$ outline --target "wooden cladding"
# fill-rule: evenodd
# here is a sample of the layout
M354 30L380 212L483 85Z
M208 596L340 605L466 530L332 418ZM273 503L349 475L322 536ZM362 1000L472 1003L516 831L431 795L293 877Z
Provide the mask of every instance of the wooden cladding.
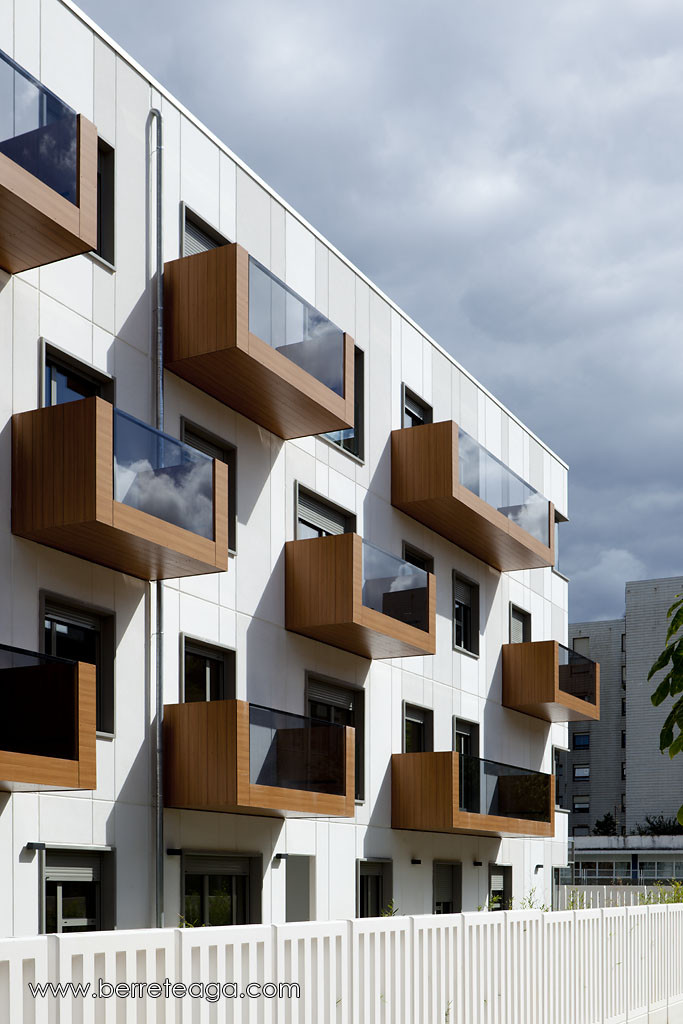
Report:
M145 580L172 578L227 570L228 564L227 515L227 467L221 461L213 461L213 541L114 499L113 407L98 397L91 398L14 415L12 421L12 533Z
M95 666L88 664L78 663L64 666L64 671L70 674L68 690L69 707L55 707L55 691L64 696L64 688L40 688L40 701L29 677L33 677L34 685L38 674L52 671L52 666L37 666L33 668L3 669L3 714L8 714L8 702L14 702L14 714L21 712L22 718L30 715L31 721L15 721L15 731L22 736L32 730L31 752L0 748L0 791L31 791L47 789L73 789L94 790L96 786L96 681ZM73 718L75 748L69 757L48 756L37 752L42 748L49 749L55 745L50 740L50 732L65 715ZM3 747L11 748L11 736L3 735ZM11 696L11 686L21 686L21 692ZM32 693L36 694L35 706L29 707ZM25 748L27 743L17 744Z
M258 784L250 781L250 729L249 704L238 699L166 705L164 709L164 802L167 807L280 816L284 812L313 815L353 817L355 813L355 748L353 728L344 727L343 764L339 767L343 775L346 790L342 794ZM296 765L291 763L297 752L291 745L286 754L292 777L296 777Z
M97 245L97 129L80 114L77 119L77 204L72 203L4 154L0 153L0 267L12 274L38 267L95 249Z
M517 836L546 837L554 835L554 777L537 774L547 796L547 822L524 818L524 799L520 797L514 780L520 776L502 777L498 779L500 809L506 809L506 815L481 814L460 810L460 756L453 751L392 754L392 828L485 836Z
M451 420L393 431L391 437L392 459L392 505L501 572L554 565L554 506L548 502L548 545L544 544L512 520L460 483L458 465L459 434L458 425Z
M424 630L364 605L362 590L362 538L356 534L348 534L292 541L285 544L285 567L286 589L285 624L289 630L370 659L406 657L435 653L435 576L428 574L426 615L429 628Z
M343 368L344 392L341 397L312 375L249 330L249 255L238 244L229 244L167 263L164 270L165 367L203 391L284 439L323 433L353 427L354 392L353 339L344 334Z
M503 645L503 705L507 707L550 722L585 721L600 720L600 668L598 664L583 658L577 659L577 664L560 664L561 647L555 640ZM594 702L585 698L589 695L595 698Z

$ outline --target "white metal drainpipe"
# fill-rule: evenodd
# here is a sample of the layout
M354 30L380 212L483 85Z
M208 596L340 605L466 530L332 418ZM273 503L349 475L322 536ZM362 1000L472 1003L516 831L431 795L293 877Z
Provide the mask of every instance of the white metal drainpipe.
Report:
M154 798L155 814L155 911L156 927L164 927L164 838L163 803L163 581L156 580L156 680ZM164 428L163 306L163 238L162 234L163 214L162 200L163 142L162 114L158 108L151 108L150 119L156 122L156 241L155 359L155 410L156 428L162 432Z

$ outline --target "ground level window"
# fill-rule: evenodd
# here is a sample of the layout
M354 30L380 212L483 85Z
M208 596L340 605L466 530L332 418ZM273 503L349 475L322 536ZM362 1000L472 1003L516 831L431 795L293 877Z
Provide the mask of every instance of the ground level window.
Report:
M357 917L378 917L387 910L392 899L392 861L358 861L357 893Z
M433 913L440 914L460 913L461 909L461 883L462 867L460 863L452 863L434 862L433 869Z
M512 897L512 867L490 864L489 869L489 910L496 911L509 909Z
M113 853L96 853L47 850L45 854L43 881L44 893L42 931L46 933L67 933L99 930L114 927L115 904L113 895L114 879L114 868Z
M184 858L183 873L183 898L182 923L190 927L235 925L259 922L260 916L260 857L236 857L187 854Z

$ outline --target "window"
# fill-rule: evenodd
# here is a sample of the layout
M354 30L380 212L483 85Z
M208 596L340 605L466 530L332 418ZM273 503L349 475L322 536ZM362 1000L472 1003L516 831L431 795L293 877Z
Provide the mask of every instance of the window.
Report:
M454 719L454 750L459 754L477 757L479 756L479 725L475 723L456 717Z
M575 837L587 836L591 833L589 827L585 825L575 826L572 829L572 835Z
M61 351L48 343L44 342L42 355L44 368L43 379L43 407L52 406L98 395L113 404L115 399L113 378Z
M364 715L365 691L343 686L314 676L309 676L307 682L307 699L308 715L313 718L341 725L353 727L355 731L355 800L364 800Z
M523 643L530 642L531 638L531 614L511 604L510 607L510 643Z
M625 633L621 633L621 651L625 653Z
M621 793L621 812L625 812L626 808L626 804L625 803L626 797L625 793Z
M42 881L44 897L41 927L42 933L71 933L114 928L115 923L114 886L114 859L112 854L71 851L46 850L45 865Z
M573 641L573 648L575 652L586 657L589 657L590 643L590 637L575 637Z
M229 240L217 231L212 226L186 207L184 203L181 203L181 255L185 257L226 245Z
M626 665L622 663L621 668L621 685L622 689L626 689Z
M100 614L48 597L40 597L43 604L42 618L43 626L43 653L93 664L96 668L96 731L114 734L114 680L115 620L113 614Z
M454 630L453 643L455 648L467 651L475 655L479 655L479 586L454 572L453 577L453 616Z
M355 531L356 521L356 516L298 485L297 490L297 514L296 535L297 539L338 535Z
M589 749L590 745L590 733L573 733L573 749L578 750L582 750Z
M432 573L434 572L434 557L423 552L404 541L402 550L403 560L419 568Z
M198 702L235 698L235 652L183 637L183 701L188 702Z
M626 699L622 697L621 702L621 716L625 716L626 714Z
M512 896L512 868L508 866L502 866L495 864L489 864L489 911L500 911L509 909Z
M554 570L558 573L563 574L562 572L560 556L560 525L568 520L566 518L556 511L555 511L554 534Z
M575 764L573 768L573 776L574 780L590 779L590 765L584 764Z
M200 428L182 418L181 423L181 440L197 450L226 464L228 468L228 548L231 553L235 553L237 548L237 449L232 445L204 431Z
M626 749L626 731L622 729L621 734L621 745L622 749Z
M626 779L626 762L622 760L621 765L621 779L624 780Z
M403 383L402 388L402 427L407 428L427 424L433 422L433 414L432 407L421 399Z
M573 801L573 813L589 813L589 796L585 795L586 796L574 796Z
M357 916L361 918L366 917L379 917L387 908L392 899L392 861L357 861Z
M462 867L461 863L441 862L435 861L433 865L433 914L444 914L459 913L461 909Z
M324 437L338 445L347 452L355 456L360 460L364 460L364 352L356 346L354 352L354 427L325 434Z
M410 704L404 703L404 752L413 753L429 751L433 751L433 711Z
M98 137L97 202L97 246L96 253L109 264L113 266L115 262L115 156L114 149L102 139Z
M187 854L183 858L183 925L192 927L234 925L260 922L261 868L261 857Z

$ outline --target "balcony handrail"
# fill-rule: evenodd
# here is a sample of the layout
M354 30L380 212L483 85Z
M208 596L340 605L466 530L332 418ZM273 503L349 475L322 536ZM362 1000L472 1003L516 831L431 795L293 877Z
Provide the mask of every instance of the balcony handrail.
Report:
M251 702L247 702L250 709L253 708L267 712L274 715L289 717L300 721L313 723L317 726L326 726L335 729L345 730L346 726L339 723L330 722L311 716L301 715L294 712L280 710Z
M594 660L569 647L568 646L558 642L558 647L567 652L570 656L570 660L580 661L584 661L593 666L597 664Z
M528 768L503 762L494 761L490 759L479 757L477 755L457 753L459 758L470 758L482 762L499 766L499 767L510 768L526 774L534 774L542 776L549 777L551 773L541 771L541 770Z
M5 644L0 644L0 651L11 653L33 658L42 661L74 666L78 664L78 660L33 651Z

